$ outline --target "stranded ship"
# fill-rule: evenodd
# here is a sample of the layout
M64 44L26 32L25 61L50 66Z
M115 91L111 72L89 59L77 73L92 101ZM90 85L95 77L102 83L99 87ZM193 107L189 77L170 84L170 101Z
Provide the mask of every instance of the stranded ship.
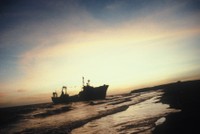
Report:
M87 83L85 86L84 80L84 76L83 79L83 84L82 91L80 91L78 95L70 96L69 95L67 92L67 87L65 86L64 85L61 91L61 95L59 97L57 93L58 92L53 92L53 94L52 99L53 103L64 103L80 101L85 101L94 100L105 99L107 90L108 89L108 85L105 85L105 84L101 86L97 87L90 86L90 81L89 79Z

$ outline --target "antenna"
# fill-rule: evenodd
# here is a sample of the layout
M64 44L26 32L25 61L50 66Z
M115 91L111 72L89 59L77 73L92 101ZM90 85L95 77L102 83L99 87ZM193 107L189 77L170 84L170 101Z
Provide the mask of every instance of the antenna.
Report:
M89 79L87 85L89 86L90 85L90 81Z
M84 81L84 77L82 77L82 78L83 88L85 84Z
M67 87L65 87L65 94L67 94Z

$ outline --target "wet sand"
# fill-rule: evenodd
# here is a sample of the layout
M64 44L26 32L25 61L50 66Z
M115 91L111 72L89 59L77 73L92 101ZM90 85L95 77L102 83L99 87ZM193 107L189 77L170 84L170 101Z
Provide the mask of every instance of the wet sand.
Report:
M23 120L23 115L35 111L39 108L52 108L53 105L48 103L43 103L41 104L28 105L22 106L9 107L5 108L0 108L0 116L1 114L0 121L0 128L4 126L6 126L10 124L13 124L21 120L22 118Z
M16 115L20 117L14 121L10 120L8 123L1 127L0 133L19 133L17 134L26 133L35 133L39 134L50 133L70 133L77 128L81 128L85 125L89 123L93 123L93 121L98 121L102 119L108 119L114 116L118 116L118 112L119 114L127 118L122 122L116 119L116 125L111 128L117 130L117 132L128 131L133 127L141 127L142 125L146 126L147 124L150 125L159 118L158 117L146 118L148 120L147 122L143 121L143 117L138 114L136 115L142 120L140 122L136 121L131 121L132 119L129 120L129 116L137 114L130 111L131 109L135 111L140 108L140 103L151 99L152 98L161 94L161 92L157 92L151 91L153 92L148 92L140 94L140 93L126 95L126 96L121 95L117 96L109 97L105 100L101 100L85 102L73 103L65 105L42 104L38 105L18 107L14 108L10 108L11 111ZM93 129L86 130L91 134L91 130L95 130ZM132 109L132 105L136 107L136 110ZM106 126L107 121L101 126ZM29 109L26 112L22 109ZM9 112L9 108L5 109ZM21 112L14 112L19 110ZM126 113L127 110L131 112ZM8 116L4 118L10 118ZM150 104L144 104L147 105L152 105ZM136 118L134 116L133 120ZM3 123L1 119L2 125Z
M107 133L112 134L135 134L142 133L146 134L151 133L152 130L155 126L155 122L156 122L166 116L168 113L175 112L173 109L169 109L167 104L163 105L162 103L157 103L159 96L158 96L154 94L155 96L151 98L145 99L141 102L135 105L130 105L128 109L112 115L100 118L100 119L89 122L83 126L73 130L71 134L77 134L81 133L88 134L103 134Z
M16 133L20 134L35 133L39 134L50 133L52 134L57 133L61 134L64 133L89 133L102 134L107 132L114 133L122 133L161 134L186 133L193 133L198 127L198 123L196 123L200 118L199 113L200 99L200 81L191 81L189 82L177 82L143 89L124 95L110 96L105 100L101 100L84 102L72 103L64 105L53 105L52 103L40 104L0 109L1 118L0 119L0 133L5 133L9 134ZM177 111L173 109L181 109Z

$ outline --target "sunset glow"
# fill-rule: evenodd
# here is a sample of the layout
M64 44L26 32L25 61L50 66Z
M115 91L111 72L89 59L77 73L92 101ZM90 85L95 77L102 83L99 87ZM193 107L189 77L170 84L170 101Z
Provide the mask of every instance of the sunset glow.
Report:
M5 106L44 102L51 102L50 98L53 91L59 91L63 85L67 86L70 95L76 94L81 90L82 82L81 80L82 76L91 80L92 85L97 86L105 84L109 84L108 94L128 92L133 89L168 82L191 79L199 79L200 73L200 47L199 43L200 39L200 10L195 8L196 2L191 0L175 1L164 1L160 2L155 0L151 1L146 0L140 1L135 0L131 1L127 0L119 1L96 1L80 0L58 1L49 0L40 2L22 0L19 2L6 2L1 5L0 25L0 54L1 58L0 75L0 106Z

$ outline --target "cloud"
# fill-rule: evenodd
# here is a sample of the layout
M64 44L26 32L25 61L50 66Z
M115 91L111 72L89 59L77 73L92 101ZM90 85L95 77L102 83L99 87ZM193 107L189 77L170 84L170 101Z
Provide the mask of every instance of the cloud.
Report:
M105 10L106 8L108 12L109 9L111 11L122 10L122 7L128 4L124 2L126 1L115 1L112 3L110 3L105 6Z
M16 91L19 93L27 92L27 90L25 89L17 89Z
M27 51L21 54L20 59L19 65L23 68L26 73L34 76L33 74L38 74L42 72L46 73L57 66L58 67L64 65L62 69L67 66L66 63L72 59L78 59L74 57L76 54L78 58L82 54L90 52L98 48L102 49L108 45L112 47L122 46L125 44L136 44L143 43L156 40L176 40L176 39L194 35L199 34L200 31L198 27L192 26L188 27L174 28L174 26L178 26L183 23L190 23L191 19L188 20L187 17L184 22L178 18L174 20L169 20L164 23L160 23L156 18L159 18L165 16L169 16L173 13L169 10L165 10L160 12L156 15L154 14L145 18L140 18L137 20L129 18L129 21L110 27L103 25L99 28L94 29L90 26L88 30L81 29L71 29L70 34L69 31L64 32L63 30L60 34L54 34L49 36L48 40L44 43L42 37L40 37L42 40L36 43L34 48ZM96 20L92 19L87 20L89 16L82 20L88 25L96 23L102 24ZM50 68L47 72L46 68ZM40 68L42 71L40 72ZM62 24L61 29L63 25ZM54 41L57 40L57 42Z
M105 63L109 62L109 58L108 54L102 55L101 58L99 56L104 53L105 49L113 55L117 55L117 53L124 49L125 46L130 48L130 50L136 49L138 47L142 48L146 45L155 42L160 41L166 42L189 36L197 35L200 31L195 26L193 29L189 28L175 29L171 29L151 20L152 19L141 22L133 21L119 25L116 27L106 27L99 29L83 31L85 30L75 31L70 35L70 40L63 40L60 42L53 45L45 45L45 47L37 47L28 51L24 52L21 56L19 64L25 73L25 77L23 77L21 82L26 83L27 86L33 85L38 88L40 84L46 84L51 82L49 81L55 81L56 84L55 78L58 81L65 81L63 79L67 79L71 80L69 76L76 74L75 71L87 70L86 67L95 62L98 59L102 61L106 61ZM114 60L110 59L112 63L117 65ZM49 42L54 39L53 37L49 38ZM134 50L133 53L138 54ZM84 62L89 65L84 65ZM83 67L79 67L80 64ZM66 71L70 69L72 71ZM76 73L81 73L80 71ZM179 23L178 21L175 23ZM106 56L108 56L106 60ZM92 57L89 56L92 55Z

